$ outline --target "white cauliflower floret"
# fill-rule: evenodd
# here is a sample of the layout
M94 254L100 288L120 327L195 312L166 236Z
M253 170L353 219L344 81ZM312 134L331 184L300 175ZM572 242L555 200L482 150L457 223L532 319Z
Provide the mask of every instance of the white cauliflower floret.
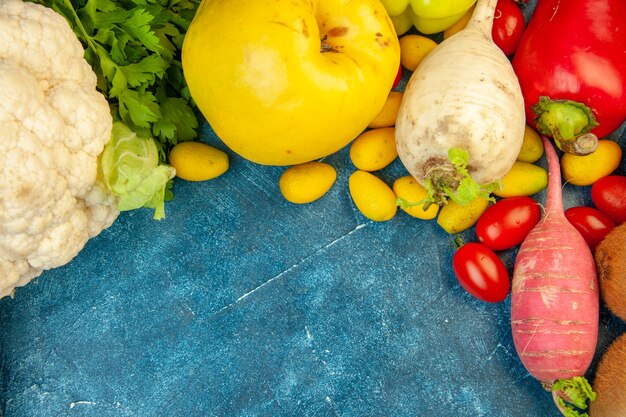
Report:
M0 298L10 294L15 287L24 285L45 270L64 265L77 255L89 239L111 225L118 215L117 200L98 178L98 157L111 136L112 119L106 98L96 90L96 75L83 57L84 49L65 19L50 9L20 0L0 0L0 168Z

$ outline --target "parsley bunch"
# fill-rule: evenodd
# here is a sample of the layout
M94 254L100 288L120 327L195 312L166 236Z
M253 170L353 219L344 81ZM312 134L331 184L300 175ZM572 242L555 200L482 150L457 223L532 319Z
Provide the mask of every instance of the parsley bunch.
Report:
M155 138L161 162L167 162L167 155L172 146L179 142L196 138L201 115L192 100L184 79L180 55L184 36L201 0L29 0L54 9L66 19L85 48L85 57L98 77L98 89L108 98L114 119L120 120L139 136Z

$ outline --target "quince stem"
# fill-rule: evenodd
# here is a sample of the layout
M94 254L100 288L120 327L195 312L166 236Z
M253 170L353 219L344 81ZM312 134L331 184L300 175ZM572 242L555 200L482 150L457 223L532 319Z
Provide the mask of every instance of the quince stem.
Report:
M329 36L325 35L324 36L321 40L320 52L322 53L327 52L338 52L338 50L330 44L326 43L328 37Z

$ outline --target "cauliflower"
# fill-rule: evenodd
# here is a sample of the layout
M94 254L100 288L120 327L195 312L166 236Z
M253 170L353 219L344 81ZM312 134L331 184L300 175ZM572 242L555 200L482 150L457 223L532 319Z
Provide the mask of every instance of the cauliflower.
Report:
M98 158L111 136L112 119L107 101L96 89L96 75L83 56L84 50L66 20L51 9L18 0L0 0L0 127L0 250L0 298L10 294L15 287L24 285L43 271L66 264L77 255L89 239L111 225L118 215L117 199L104 185L98 173Z

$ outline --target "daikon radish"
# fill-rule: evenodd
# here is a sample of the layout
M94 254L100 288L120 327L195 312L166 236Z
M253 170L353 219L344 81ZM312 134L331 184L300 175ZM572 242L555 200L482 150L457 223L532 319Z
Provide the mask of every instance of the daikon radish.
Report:
M466 28L442 42L426 56L412 75L405 90L396 123L396 143L401 161L413 177L428 190L433 203L444 204L449 197L462 204L471 201L478 195L487 196L501 178L509 171L516 159L522 146L525 126L524 101L518 81L507 57L493 42L491 34L496 0L478 0L474 13ZM451 149L462 159L452 160Z
M595 395L584 376L593 358L597 342L599 313L599 293L596 269L591 251L582 236L567 220L563 211L560 168L558 158L551 143L544 136L543 140L549 167L549 177L545 211L542 219L528 235L520 247L516 259L512 281L511 304L511 325L514 344L521 361L530 374L543 383L545 388L552 391L555 402L562 413L568 416L586 415L575 410L586 408L588 399L594 399Z

